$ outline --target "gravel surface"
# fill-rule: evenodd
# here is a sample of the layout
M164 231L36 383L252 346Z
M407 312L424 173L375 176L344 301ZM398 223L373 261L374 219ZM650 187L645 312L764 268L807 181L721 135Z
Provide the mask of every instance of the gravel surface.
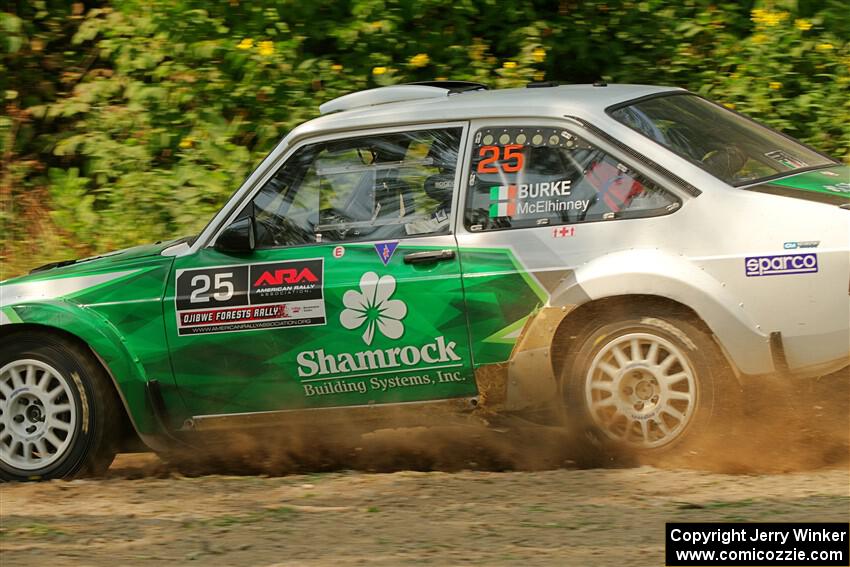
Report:
M341 472L280 477L218 476L95 480L3 486L0 513L2 517L2 565L137 565L200 563L207 565L484 565L507 564L540 565L663 565L664 523L672 521L850 521L850 475L846 468L774 475L729 475L691 471L662 470L646 466L626 469L557 470L530 472L494 472L490 471L365 473ZM150 458L135 456L117 461L116 468L131 475L134 468L150 466Z

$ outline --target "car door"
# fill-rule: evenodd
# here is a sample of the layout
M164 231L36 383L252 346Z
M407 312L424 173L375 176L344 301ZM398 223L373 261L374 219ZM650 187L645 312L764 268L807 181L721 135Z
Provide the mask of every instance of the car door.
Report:
M451 229L459 176L458 155L467 127L460 123L415 129L397 129L320 138L300 144L243 208L236 218L254 217L256 248L251 254L226 254L210 247L177 259L166 297L166 324L175 379L193 416L437 400L475 395L456 241Z

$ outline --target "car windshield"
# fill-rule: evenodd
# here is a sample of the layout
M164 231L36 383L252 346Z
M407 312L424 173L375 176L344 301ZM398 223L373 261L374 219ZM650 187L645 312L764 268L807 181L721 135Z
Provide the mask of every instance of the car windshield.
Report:
M664 146L722 180L734 186L746 185L796 170L833 165L835 162L791 139L695 95L673 94L641 100L618 108L610 112L612 117Z

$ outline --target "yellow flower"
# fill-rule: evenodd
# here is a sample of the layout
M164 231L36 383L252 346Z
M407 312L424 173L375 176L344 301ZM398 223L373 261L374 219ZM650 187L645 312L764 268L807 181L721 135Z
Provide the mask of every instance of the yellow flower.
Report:
M537 71L533 76L535 81L543 81L545 77L545 72L541 71Z
M343 65L339 64L333 64L331 67L332 70L336 72L342 71L343 69Z
M752 39L754 43L759 44L767 42L769 40L768 36L764 34L758 33L753 36Z
M545 49L539 47L535 48L532 54L535 62L541 63L545 60L546 54Z
M769 83L769 88L775 90L776 90L780 89L782 85L781 83L776 81L773 81Z
M789 18L789 13L785 12L774 12L768 24L768 25L775 26Z
M386 73L388 68L381 66L377 67L374 67L371 72L375 75L381 75Z
M752 9L751 18L754 23L764 25L768 27L772 27L777 25L789 17L789 12L777 12L761 9Z
M410 65L414 67L424 67L431 61L428 55L424 53L420 53L410 58Z
M817 45L816 49L820 51L829 51L835 48L834 47L831 43L830 43L826 42Z
M245 50L249 49L254 46L253 45L253 40L249 38L244 38L237 46L237 48Z
M517 66L516 62L512 61L507 61L503 63L503 67L506 69L512 69L516 67Z
M475 61L482 59L485 51L485 46L480 43L475 43L472 47L469 52L471 59Z
M275 51L274 44L272 41L263 41L259 43L259 54L262 56L269 56L273 55Z
M735 110L736 106L734 103L724 103L723 105L727 108Z
M187 136L182 139L179 143L179 147L184 149L191 148L193 145L193 141L191 137Z
M447 77L438 77L434 80L439 81L446 81L448 80Z
M809 20L803 19L796 19L795 22L795 26L801 31L807 31L811 29L813 25Z

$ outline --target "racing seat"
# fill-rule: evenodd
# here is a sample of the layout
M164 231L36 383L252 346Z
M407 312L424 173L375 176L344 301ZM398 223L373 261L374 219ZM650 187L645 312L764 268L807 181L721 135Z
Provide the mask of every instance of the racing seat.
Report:
M638 181L606 161L595 161L585 175L585 179L593 186L611 212L618 212L627 208L634 198L644 192L644 186Z
M437 202L437 207L434 212L436 214L442 211L445 215L450 212L458 157L457 150L457 143L439 143L435 141L430 147L427 157L435 168L440 172L425 179L423 189L427 196Z
M433 175L425 179L423 186L424 191L428 197L437 202L437 206L436 211L443 210L450 212L454 185L455 173L441 173Z

